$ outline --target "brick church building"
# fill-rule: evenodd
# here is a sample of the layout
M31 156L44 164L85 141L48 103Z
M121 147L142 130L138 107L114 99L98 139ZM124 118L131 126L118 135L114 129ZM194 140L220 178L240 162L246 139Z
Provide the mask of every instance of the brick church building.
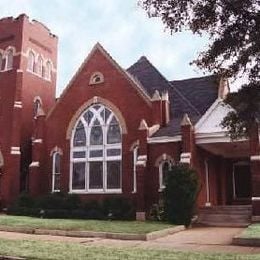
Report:
M217 206L248 205L255 220L260 220L260 165L259 134L257 129L248 140L231 141L220 124L223 118L232 108L224 104L223 100L229 91L228 81L218 76L211 76L173 81L167 80L149 61L146 57L142 57L128 69L122 68L99 43L95 45L58 99L55 99L57 66L57 38L39 21L30 21L26 15L21 15L17 18L9 17L0 19L0 198L2 207L7 206L15 200L21 191L26 190L34 196L52 192L77 193L84 200L101 200L110 196L122 196L133 200L137 207L136 217L142 220L153 203L157 203L164 186L165 174L170 166L181 162L188 164L197 171L201 186L197 204L199 208L212 208Z

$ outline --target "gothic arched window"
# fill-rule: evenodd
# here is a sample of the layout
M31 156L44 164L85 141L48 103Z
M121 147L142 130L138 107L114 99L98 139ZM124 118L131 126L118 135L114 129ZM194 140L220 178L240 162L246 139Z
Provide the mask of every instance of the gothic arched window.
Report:
M161 162L159 166L159 190L163 190L165 188L167 176L168 173L171 168L172 164L172 162L168 160L165 160Z
M55 192L59 192L60 190L60 185L61 167L61 156L60 152L57 151L52 154L52 191Z
M42 106L42 102L40 98L41 97L36 97L33 104L33 117L36 118L38 114L39 110Z
M28 57L28 62L27 67L28 71L34 72L35 70L35 54L31 51L30 50Z
M39 75L39 76L43 77L43 58L40 56L39 56L37 64L38 69L37 70L39 71L37 71Z
M122 141L121 127L118 120L112 111L101 104L96 104L91 106L86 110L82 114L76 123L73 129L73 133L71 143L71 185L70 190L75 192L121 192L121 177Z
M5 67L6 65L6 70L9 70L13 68L13 56L14 54L13 49L8 49L6 53L6 63Z
M48 61L46 62L45 71L45 77L47 80L51 80L51 74L52 66L50 61Z

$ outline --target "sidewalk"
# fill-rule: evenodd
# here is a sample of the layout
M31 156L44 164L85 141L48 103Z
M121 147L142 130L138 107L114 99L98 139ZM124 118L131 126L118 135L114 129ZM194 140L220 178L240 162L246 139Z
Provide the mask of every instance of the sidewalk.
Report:
M253 254L260 253L260 248L255 247L231 246L232 238L242 232L243 228L235 228L203 227L197 227L190 229L181 232L151 241L128 241L108 239L98 238L82 238L41 235L26 234L10 232L0 232L0 238L9 239L33 240L54 241L78 243L88 246L99 246L118 247L143 248L164 249L168 249L184 251L213 252L238 253Z

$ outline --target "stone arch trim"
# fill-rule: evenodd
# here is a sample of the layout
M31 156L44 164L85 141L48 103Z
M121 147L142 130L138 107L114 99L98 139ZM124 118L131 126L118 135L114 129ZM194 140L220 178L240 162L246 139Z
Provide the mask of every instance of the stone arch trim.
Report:
M0 168L4 166L4 160L3 155L0 149Z
M42 100L40 96L35 96L33 100L33 102L36 102L38 100L39 101L42 106L42 103L43 105Z
M133 142L130 147L129 151L132 152L135 148L140 146L140 142L141 141L137 140Z
M50 154L50 158L54 153L59 153L62 157L63 153L62 149L57 146L56 146L51 150Z
M16 48L13 46L8 46L5 50L5 56L8 52L9 51L11 50L13 54L14 57L16 53Z
M127 134L127 128L125 120L121 112L113 103L106 99L99 97L95 96L84 103L76 112L71 119L66 132L66 139L68 140L70 139L72 134L72 130L78 119L85 109L94 104L99 103L110 109L116 116L119 121L120 125L122 129L122 134Z
M159 167L160 165L163 161L169 161L173 164L174 164L174 160L173 157L165 153L163 154L158 157L157 158L155 162L155 167Z

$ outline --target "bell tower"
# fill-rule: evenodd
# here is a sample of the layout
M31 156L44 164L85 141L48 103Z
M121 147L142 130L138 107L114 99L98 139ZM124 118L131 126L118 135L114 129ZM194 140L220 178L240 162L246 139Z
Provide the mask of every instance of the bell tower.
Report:
M57 37L51 33L49 29L41 23L34 20L30 21L26 15L22 14L16 18L10 17L0 19L0 151L2 154L2 163L0 174L0 201L3 206L10 204L18 195L20 191L26 189L28 180L27 178L29 165L31 161L31 149L32 141L31 139L38 108L46 114L55 103L56 79L57 57Z

